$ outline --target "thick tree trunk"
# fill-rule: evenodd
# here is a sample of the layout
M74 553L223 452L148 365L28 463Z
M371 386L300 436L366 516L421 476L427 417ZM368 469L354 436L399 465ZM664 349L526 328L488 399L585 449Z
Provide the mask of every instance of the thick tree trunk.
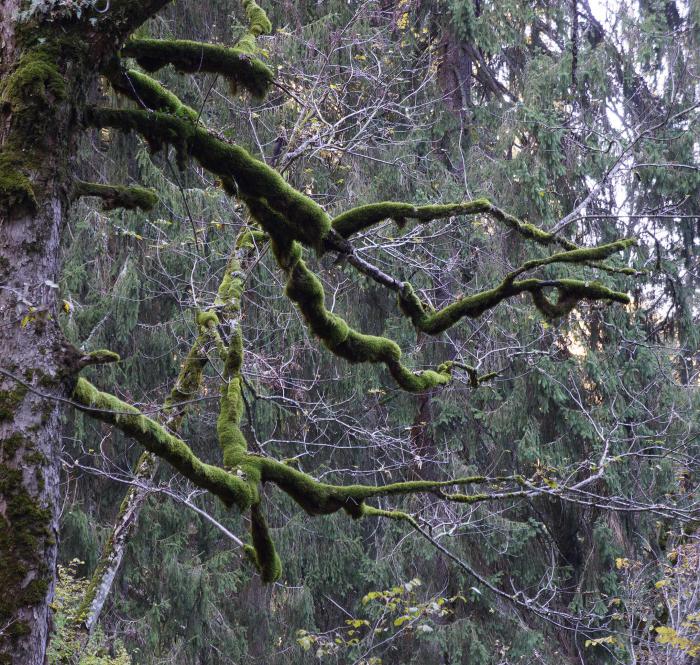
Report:
M59 242L71 186L70 160L75 153L75 136L80 123L82 108L101 63L106 62L131 32L170 0L121 0L112 4L109 12L85 11L71 15L67 4L57 15L29 11L30 3L13 0L0 0L0 592L0 665L44 665L50 625L50 604L54 592L57 537L60 434L59 406L72 394L79 354L65 342L57 323L57 286L59 263Z
M89 76L83 49L59 42L50 34L37 34L29 41L18 40L13 33L13 2L3 3L0 86L0 590L0 664L43 665L51 623L50 606L54 591L57 543L60 434L60 400L69 397L77 353L66 343L57 323L57 288L60 234L67 200L68 166L76 123L75 102Z

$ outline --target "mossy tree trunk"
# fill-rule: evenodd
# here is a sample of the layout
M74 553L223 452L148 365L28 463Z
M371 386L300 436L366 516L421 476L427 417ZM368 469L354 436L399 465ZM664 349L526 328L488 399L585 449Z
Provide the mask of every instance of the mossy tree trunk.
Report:
M50 628L50 606L54 589L57 540L61 401L70 397L81 361L80 355L64 338L57 323L57 289L60 237L72 192L71 162L86 100L100 69L132 31L166 4L168 0L118 0L107 13L88 9L72 14L69 6L58 5L45 14L18 0L3 0L0 16L0 590L0 664L43 665Z
M59 241L69 191L68 161L76 125L76 111L70 100L80 98L81 88L90 77L79 50L55 46L50 35L18 38L5 20L3 30L0 123L0 343L0 588L0 664L43 665L50 628L50 603L53 597L57 546L60 433L59 399L71 394L70 368L77 360L75 351L66 343L57 324L57 283L59 266ZM42 393L58 399L44 399Z

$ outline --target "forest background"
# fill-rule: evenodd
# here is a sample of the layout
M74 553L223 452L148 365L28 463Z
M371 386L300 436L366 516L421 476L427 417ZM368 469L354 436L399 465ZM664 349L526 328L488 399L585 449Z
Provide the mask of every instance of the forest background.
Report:
M589 276L631 296L629 306L583 302L568 316L546 318L525 299L513 299L432 339L409 328L390 294L338 259L309 259L324 280L328 306L368 333L395 338L418 367L459 359L490 379L479 382L466 370L449 385L412 396L395 388L383 368L346 363L319 346L288 299L265 238L250 235L241 318L245 342L243 430L253 451L293 462L319 479L345 483L488 476L484 500L446 503L439 493L381 500L380 507L414 514L428 538L402 521L349 520L346 514L310 519L282 491L266 490L266 515L284 567L280 581L264 585L237 539L245 540L246 522L163 466L141 488L144 503L124 545L124 557L88 648L80 647L83 663L208 664L347 662L369 664L643 663L690 664L700 651L698 511L698 239L700 235L699 98L700 5L697 1L531 2L472 0L299 1L264 4L274 31L257 39L261 58L274 71L276 83L262 102L232 92L220 75L162 69L158 76L223 137L234 139L331 212L384 199L429 204L487 197L503 210L584 247L633 237L639 243L610 261L611 272ZM137 183L155 189L159 202L150 210L105 210L88 197L75 206L63 244L62 327L84 351L106 348L120 354L122 361L90 371L94 382L117 387L121 399L152 409L163 403L197 332L192 313L213 301L236 234L248 221L247 212L196 164L179 165L173 150L153 153L141 138L105 129L90 135L79 147L84 181ZM77 659L73 621L114 526L141 450L134 442L76 412L65 420L60 555L62 565L50 662ZM400 229L390 220L360 235L359 255L390 274L413 279L423 297L437 307L499 282L506 272L546 251L486 216L454 216ZM138 37L191 39L233 45L245 30L245 15L225 0L177 1L139 30ZM217 369L212 366L181 427L200 458L216 461ZM552 264L542 271L549 280L568 276L570 267ZM93 94L122 105L107 83ZM526 478L519 493L499 478Z

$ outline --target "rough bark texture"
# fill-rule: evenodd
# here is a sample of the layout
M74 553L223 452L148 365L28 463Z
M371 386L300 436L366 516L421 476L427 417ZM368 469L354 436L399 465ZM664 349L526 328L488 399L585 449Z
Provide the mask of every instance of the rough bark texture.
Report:
M0 0L0 590L0 665L43 665L50 628L50 604L54 591L57 539L60 433L59 406L72 392L80 354L67 344L56 322L59 243L71 187L71 160L86 98L99 69L131 32L170 0L113 0L109 12L70 13L70 5L57 5L56 12L30 14L21 0Z
M78 98L86 78L82 48L59 44L50 33L39 42L40 31L30 39L13 34L12 12L16 8L12 2L3 5L0 99L0 584L0 664L43 665L51 622L49 605L53 597L57 543L60 433L59 402L41 395L64 398L70 394L70 368L75 362L75 351L66 344L56 322L56 284L59 266L59 241L68 190L68 157L76 122L74 108L66 100Z

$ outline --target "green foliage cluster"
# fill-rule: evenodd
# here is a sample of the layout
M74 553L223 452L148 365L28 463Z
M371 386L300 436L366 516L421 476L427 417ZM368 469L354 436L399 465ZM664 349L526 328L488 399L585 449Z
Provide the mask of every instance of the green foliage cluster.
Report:
M82 601L90 581L78 575L78 568L84 563L78 559L72 559L66 566L60 565L58 571L58 579L53 606L54 612L55 636L51 641L47 657L50 665L61 665L65 663L74 663L78 665L131 665L133 661L120 640L110 643L99 629L92 635L86 647L79 656L80 635L76 632L76 617L80 615Z

